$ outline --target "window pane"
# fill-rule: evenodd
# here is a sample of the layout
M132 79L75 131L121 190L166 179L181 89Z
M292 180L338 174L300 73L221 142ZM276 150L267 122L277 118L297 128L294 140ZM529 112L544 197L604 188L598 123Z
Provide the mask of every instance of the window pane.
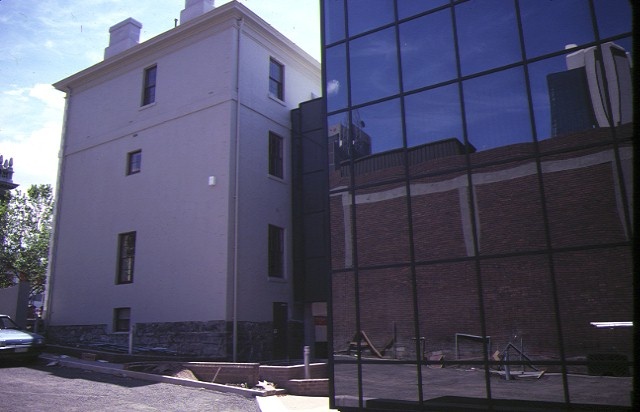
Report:
M432 14L404 23L400 27L400 37L404 90L406 91L452 79L456 76L456 64L450 15L450 10L446 10Z
M396 54L395 30L390 28L353 41L352 40L350 48L352 104L359 104L398 93L398 68Z
M520 0L520 6L526 53L529 58L556 51L563 50L567 44L582 44L594 41L593 27L589 9L588 0L568 0L547 2L538 0Z
M399 99L395 99L354 110L352 114L353 122L356 126L356 134L354 142L360 155L382 152L402 147L403 143L402 137L400 108Z
M513 1L497 0L487 0L483 1L474 1L463 3L455 7L462 75L466 75L509 64L520 60L521 56L518 32Z
M345 36L344 5L344 0L324 0L325 38L325 44L330 44L337 41L342 40Z
M349 30L349 37L384 25L392 22L394 18L394 0L349 0L347 3L348 8Z
M404 18L412 16L420 13L449 3L449 0L399 0L398 3L398 8L399 18Z
M629 0L594 0L600 38L605 38L619 34L632 31L631 18L632 14L631 5Z
M406 125L407 131L407 146L411 147L453 138L462 144L464 140L461 121L458 85L454 84L410 95L405 98Z
M347 82L345 45L341 44L327 49L325 55L326 59L325 63L327 82L326 88L327 104L327 109L329 112L346 107L347 103Z
M531 131L523 72L521 68L515 68L468 80L463 83L469 142L479 151L490 149L503 146L532 141Z

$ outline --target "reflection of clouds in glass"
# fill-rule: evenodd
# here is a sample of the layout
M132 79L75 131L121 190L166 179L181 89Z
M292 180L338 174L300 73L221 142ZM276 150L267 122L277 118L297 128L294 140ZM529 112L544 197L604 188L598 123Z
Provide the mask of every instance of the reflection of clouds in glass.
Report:
M337 95L339 92L340 88L340 84L339 80L330 80L327 84L327 94L330 95Z
M398 92L398 78L395 41L395 33L393 29L386 29L379 32L352 41L350 49L351 59L351 87L353 103L357 104L394 94Z
M531 129L524 80L524 74L521 68L516 68L469 80L463 83L465 104L467 119L469 141L479 150L483 150L516 143L531 141Z
M460 47L460 55L463 74L469 74L512 63L520 59L520 46L513 2L505 2L501 0L487 0L483 2L470 2L461 4L457 9L456 18Z

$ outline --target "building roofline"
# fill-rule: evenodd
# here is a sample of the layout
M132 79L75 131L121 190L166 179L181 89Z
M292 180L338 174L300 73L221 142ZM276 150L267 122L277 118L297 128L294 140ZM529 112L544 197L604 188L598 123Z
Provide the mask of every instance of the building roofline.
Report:
M182 40L193 34L206 29L217 23L227 21L232 18L237 19L243 18L246 24L248 23L256 30L282 44L301 64L313 67L320 71L320 63L309 54L244 5L234 0L188 21L115 55L54 83L53 86L58 90L66 92L73 86L91 79L95 76L114 68L134 61L143 53L152 51Z

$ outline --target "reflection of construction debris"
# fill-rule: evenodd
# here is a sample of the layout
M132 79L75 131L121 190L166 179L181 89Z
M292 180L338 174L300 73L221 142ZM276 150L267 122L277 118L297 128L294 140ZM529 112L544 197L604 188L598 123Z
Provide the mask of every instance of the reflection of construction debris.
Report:
M501 376L506 380L510 380L511 378L522 379L538 379L544 375L546 371L544 370L531 372L519 371L514 372L503 370L490 370L490 373Z
M540 371L533 364L530 358L524 354L522 340L520 343L520 348L516 347L512 342L508 343L502 352L496 351L492 356L494 361L501 362L500 370L491 372L504 376L505 380L509 380L512 378L534 378L539 379L545 372L544 370ZM514 351L519 355L519 359L514 361L510 357L510 350ZM519 366L523 369L518 372L511 371L511 366ZM526 372L525 367L528 367L534 370L534 372Z
M358 356L365 350L369 350L373 354L379 358L383 358L387 350L393 347L394 341L395 341L393 337L386 342L381 350L378 350L371 341L365 332L362 329L360 332L356 332L353 337L348 343L348 348L346 353L350 355L352 350L355 350Z

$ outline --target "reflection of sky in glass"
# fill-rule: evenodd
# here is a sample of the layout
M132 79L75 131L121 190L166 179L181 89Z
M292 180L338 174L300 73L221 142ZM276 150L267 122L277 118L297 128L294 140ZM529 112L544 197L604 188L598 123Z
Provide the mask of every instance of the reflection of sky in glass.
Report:
M391 23L394 19L394 7L393 0L349 0L347 3L348 8L349 34L351 36Z
M344 5L343 0L324 0L325 20L325 42L327 45L345 38Z
M450 2L447 0L399 0L398 3L398 11L400 19L407 17L444 5Z
M485 0L480 2L474 1L463 3L456 7L456 26L458 31L461 66L463 75L470 74L516 62L521 58L518 36L517 24L514 7L514 2L501 0Z
M523 70L519 67L468 80L463 83L464 97L469 140L479 151L516 143L532 141L531 134L531 126L529 118Z
M588 0L565 0L559 1L521 0L520 5L527 57L533 57L552 52L562 50L568 44L583 44L594 40L591 18L589 11Z
M363 131L371 137L372 153L377 153L402 147L403 143L401 125L401 117L399 99L392 100L358 109L353 112L352 117L354 123L361 126L364 124Z
M445 10L403 23L400 27L400 38L404 88L406 91L449 80L456 77L456 65L450 14L450 10Z
M537 136L539 140L551 137L551 124L549 92L547 80L547 75L551 73L557 73L567 70L566 60L565 56L560 56L534 63L529 66L529 73L536 126Z
M405 98L406 125L407 131L407 145L410 147L454 137L464 142L462 130L458 92L458 86L454 84L410 95Z
M389 28L355 40L350 43L351 65L351 95L353 104L358 104L388 96L398 92L398 77L396 57L395 30Z
M631 18L632 14L629 0L594 0L600 38L606 38L618 34L632 31L631 22ZM629 52L631 49L627 49Z
M326 89L327 109L329 112L343 108L347 105L347 77L345 65L346 59L345 44L341 44L330 48L326 49L325 62L327 81Z

